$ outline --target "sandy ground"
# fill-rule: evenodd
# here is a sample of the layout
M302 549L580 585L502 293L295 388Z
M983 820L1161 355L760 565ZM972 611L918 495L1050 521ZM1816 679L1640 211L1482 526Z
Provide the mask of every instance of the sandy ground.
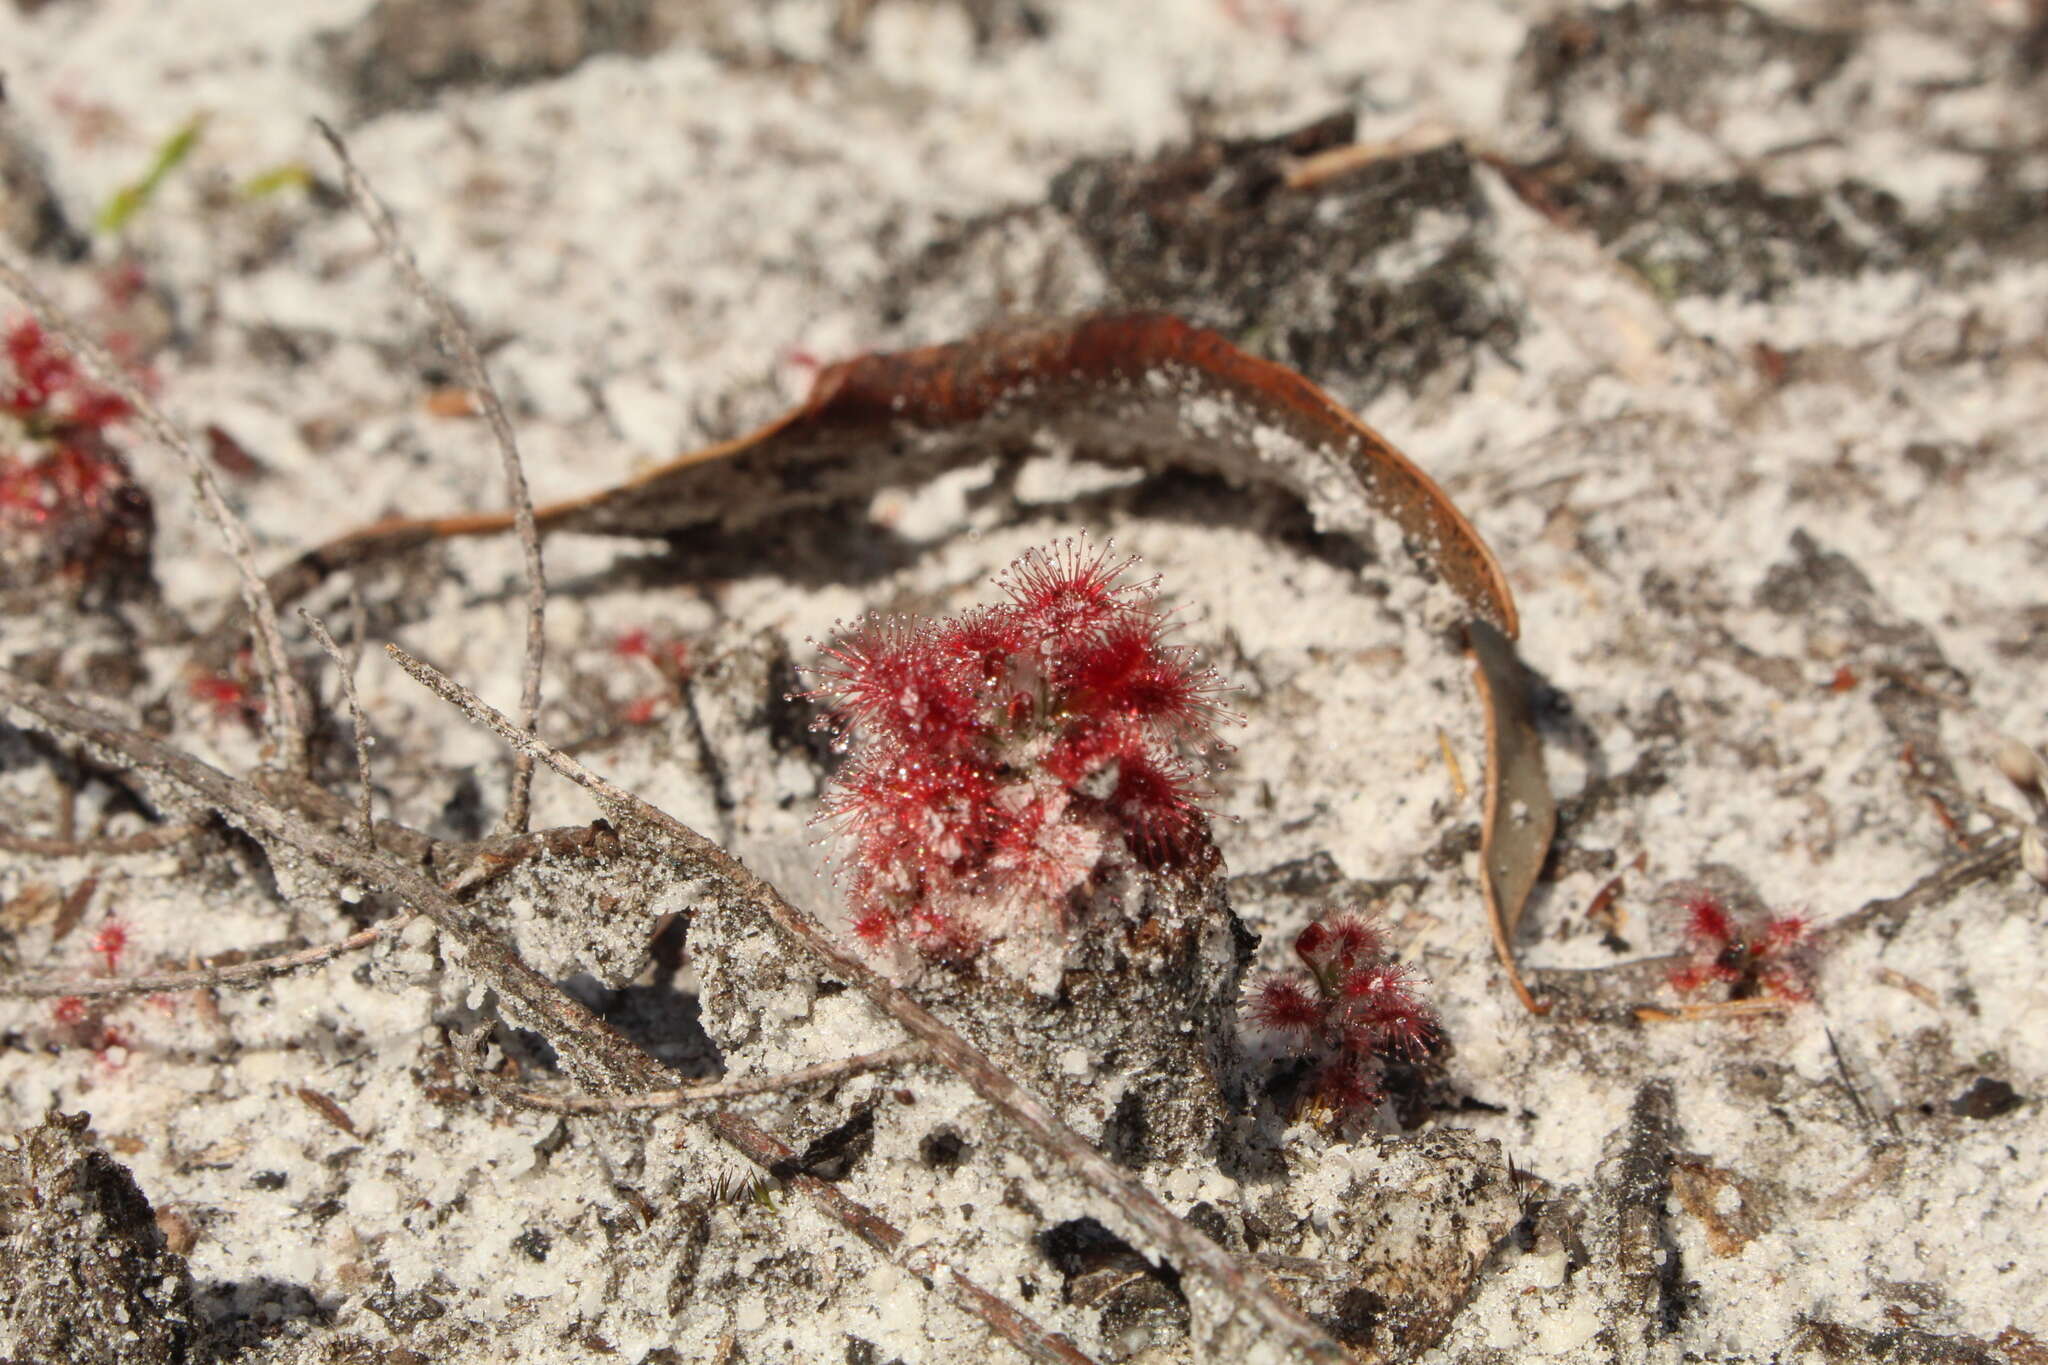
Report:
M764 536L757 555L672 556L656 541L551 540L547 731L831 915L811 827L824 758L759 721L784 662L860 610L969 606L1015 553L1087 526L1141 555L1247 717L1215 801L1235 900L1269 967L1321 907L1370 902L1432 983L1449 1045L1432 1080L1355 1148L1295 1133L1284 1183L1336 1256L1344 1201L1377 1180L1390 1208L1458 1161L1512 1160L1521 1202L1441 1322L1399 1331L1400 1303L1352 1304L1344 1329L1398 1359L2048 1361L2048 907L2011 846L2028 804L1991 762L2002 736L2048 743L2048 465L2044 465L2048 76L2023 3L1563 6L1190 0L1144 7L975 0L401 4L58 1L0 7L9 255L97 328L127 335L181 422L228 433L261 467L227 481L266 565L375 517L501 506L488 433L437 398L454 373L334 186L308 118L331 119L484 342L542 500L597 488L774 416L831 360L958 337L1005 317L1136 305L1180 312L1324 385L1434 474L1495 549L1515 588L1562 825L1518 947L1554 1017L1523 1013L1495 965L1476 883L1480 712L1440 600L1390 539L1360 552L1288 510L1047 450L1011 478L993 460L876 496L864 519L918 552L893 559L807 525ZM511 1110L464 1081L449 1042L486 1002L419 926L366 952L250 991L148 998L66 1021L49 1001L0 1002L0 1129L84 1110L189 1263L200 1360L943 1362L1003 1355L981 1328L680 1117L614 1127ZM1190 1359L1173 1291L1087 1291L1042 1234L1091 1208L953 1081L927 1069L754 1104L796 1146L866 1113L874 1138L842 1186L1103 1361ZM0 856L0 960L9 972L129 970L344 936L388 908L218 834L140 855ZM233 599L233 575L176 468L135 436L127 448L156 505L160 609L4 619L7 659L85 689L99 655L130 661L111 706L232 770L260 760L259 733L197 692L189 631ZM368 625L509 706L519 690L517 547L464 543L361 576ZM362 671L383 815L446 838L476 838L498 812L506 754L371 651ZM1813 999L1766 1017L1641 1022L1636 1006L1680 1007L1663 960L1684 946L1674 887L1700 883L1813 924ZM662 893L596 940L541 889L508 900L506 932L667 1062L707 1070L689 959L640 968ZM0 825L50 836L62 777L88 830L146 826L124 786L0 728ZM721 1043L736 1075L892 1044L891 1026L805 979L761 1009L782 1031ZM1356 125L1325 142L1393 144L1295 189L1271 138L1342 113ZM1238 1214L1273 1193L1199 1162L1146 1172L1170 1205ZM92 221L181 125L204 116L194 150L122 229ZM640 627L685 643L694 676L681 691L615 643ZM535 823L568 826L596 813L574 787L542 778ZM127 935L116 965L91 946L110 921ZM311 605L345 622L345 583Z

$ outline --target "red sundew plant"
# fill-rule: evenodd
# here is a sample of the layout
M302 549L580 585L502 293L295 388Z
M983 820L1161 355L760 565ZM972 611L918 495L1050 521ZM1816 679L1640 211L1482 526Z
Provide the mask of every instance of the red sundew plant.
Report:
M647 725L673 709L682 699L683 687L694 669L692 642L682 637L637 626L615 636L608 649L611 655L632 671L645 673L658 690L637 695L619 708L620 723L630 726Z
M197 672L187 680L187 691L192 700L205 705L217 723L239 722L254 729L267 704L254 681L254 660L249 649L236 651L226 672Z
M1711 891L1696 889L1686 893L1679 904L1686 916L1687 959L1670 971L1670 981L1680 991L1690 993L1716 985L1726 986L1728 1000L1765 996L1799 1002L1812 997L1812 983L1806 948L1811 924L1802 916L1739 915Z
M79 996L65 996L53 1001L50 1012L53 1038L63 1047L91 1050L105 1063L112 1048L129 1046L127 1036L116 1026L107 1022L105 1007Z
M1295 1099L1295 1113L1320 1112L1338 1124L1371 1111L1384 1097L1383 1080L1388 1060L1420 1058L1438 1038L1437 1015L1422 997L1418 975L1392 961L1376 923L1353 915L1337 915L1312 922L1298 934L1293 947L1305 968L1264 976L1251 984L1243 1012L1254 1026L1283 1038L1291 1051L1312 1060L1313 1070Z
M1186 648L1165 642L1172 625L1156 604L1154 583L1126 579L1134 561L1072 539L1052 549L1028 552L997 579L1009 600L949 620L869 617L825 649L814 692L849 758L828 792L819 819L836 827L845 841L841 868L857 936L872 946L902 941L930 959L968 961L995 940L1068 930L1089 890L1120 868L1166 873L1206 868L1214 858L1202 785L1221 724L1235 719L1217 700L1225 685Z
M51 1000L49 1014L52 1038L63 1047L92 1051L100 1065L109 1071L118 1071L126 1062L115 1054L115 1049L133 1050L135 1043L130 1028L117 1020L120 1013L131 1006L126 1002L106 997L67 995ZM129 927L111 913L103 919L84 946L86 952L103 961L103 968L96 969L109 978L118 974L124 956L132 945ZM160 1013L175 1014L178 1002L171 996L159 994L148 998Z
M108 919L94 935L91 946L92 952L105 958L107 974L113 975L117 969L118 961L127 944L127 930L118 920Z
M55 347L34 320L13 324L0 345L0 532L0 582L29 587L51 573L77 580L145 554L153 520L148 502L104 433L129 415L126 401L88 381L71 357Z
M247 715L253 706L249 688L241 682L221 674L207 673L193 678L188 685L188 691L195 700L205 702L211 706L217 719L227 719Z
M111 1057L114 1048L132 1048L130 1037L119 1026L108 1021L105 1006L78 996L67 996L56 999L51 1008L52 1034L63 1047L90 1050L102 1065L111 1070L118 1070L122 1064Z
M35 320L23 320L13 325L5 335L4 350L10 373L8 381L0 390L0 408L22 423L31 437L60 437L68 431L103 429L129 416L128 404L117 395L101 389L87 380L71 357L54 346Z

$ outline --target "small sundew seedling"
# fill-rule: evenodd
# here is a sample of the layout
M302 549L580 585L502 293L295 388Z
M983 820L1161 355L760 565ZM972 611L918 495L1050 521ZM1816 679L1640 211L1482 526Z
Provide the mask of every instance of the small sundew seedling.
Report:
M93 952L105 960L107 974L112 975L117 971L120 957L127 945L128 935L125 926L117 920L108 918L94 935L91 946Z
M1673 987L1688 994L1719 986L1729 1001L1765 997L1794 1002L1811 999L1812 984L1807 947L1810 925L1803 916L1740 915L1710 890L1694 889L1684 892L1678 906L1686 918L1687 957L1669 973Z
M1312 1115L1337 1127L1369 1112L1384 1098L1383 1077L1389 1060L1419 1058L1433 1047L1439 1034L1436 1014L1421 996L1419 976L1391 959L1378 924L1357 915L1335 915L1312 922L1298 934L1293 947L1304 968L1262 976L1252 983L1243 1008L1247 1020L1257 1029L1281 1037L1289 1053L1307 1060L1313 1069L1295 1094L1292 1116Z
M186 691L192 701L203 706L216 724L241 723L255 730L267 705L256 680L254 660L250 650L243 649L236 652L223 672L201 671L193 673L186 681Z
M820 817L845 839L842 866L855 934L871 945L904 942L929 959L966 961L999 940L1072 930L1088 890L1117 869L1171 874L1207 867L1215 856L1203 800L1219 725L1235 718L1218 703L1224 684L1185 647L1165 642L1172 625L1156 603L1153 583L1128 580L1133 561L1079 540L1025 554L997 580L1009 600L947 620L869 617L825 648L812 698L827 705L826 725L851 755L827 795Z
M648 687L619 706L620 723L634 727L651 723L681 704L686 684L694 668L692 642L672 633L641 626L619 633L609 644L609 653L618 662L613 673L628 680L628 685Z

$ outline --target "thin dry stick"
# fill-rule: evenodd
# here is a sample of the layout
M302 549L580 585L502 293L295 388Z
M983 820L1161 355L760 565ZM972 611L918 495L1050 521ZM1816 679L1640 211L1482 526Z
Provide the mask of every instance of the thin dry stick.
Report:
M906 1065L926 1055L926 1049L917 1044L907 1044L773 1075L700 1083L671 1089L619 1096L559 1095L539 1090L507 1086L488 1077L478 1076L495 1097L522 1108L559 1114L589 1115L673 1109L694 1103L776 1093L801 1086Z
M944 1263L926 1248L905 1249L905 1234L872 1210L848 1197L831 1183L804 1172L790 1170L800 1154L747 1119L728 1111L714 1115L709 1124L717 1135L763 1169L803 1195L890 1261L945 1289L960 1307L980 1318L1032 1360L1051 1365L1094 1365L1092 1359L1077 1349L1065 1336L1056 1334Z
M413 917L410 913L397 915L336 942L232 964L148 975L97 978L33 977L0 980L0 997L43 998L72 996L101 998L224 987L252 986L263 980L321 963L368 946L399 929Z
M836 1186L798 1169L799 1154L750 1120L731 1111L719 1111L708 1120L714 1132L761 1167L771 1178L798 1190L887 1259L912 1271L929 1287L937 1283L964 1310L977 1317L1031 1359L1055 1365L1096 1365L1064 1336L1051 1332L1016 1307L943 1264L928 1247L904 1249L904 1234L876 1212L844 1195ZM458 1037L454 1055L467 1076L484 1092L521 1107L556 1113L605 1114L675 1107L678 1101L731 1098L782 1090L814 1080L831 1079L880 1066L915 1061L926 1056L924 1047L913 1044L768 1077L608 1099L592 1097L559 1097L510 1085L484 1071L476 1055L485 1029Z
M352 674L359 670L367 640L367 611L359 582L352 577L347 599L350 615L351 643L347 655L348 668Z
M0 257L0 279L72 353L82 360L97 380L118 393L154 434L183 464L200 497L200 502L220 533L239 574L242 595L260 646L259 663L272 704L271 715L272 734L281 761L295 772L307 763L305 711L289 664L274 600L256 564L248 533L228 505L210 466L192 443L119 363L53 304L18 266Z
M1283 172L1283 182L1290 191L1315 188L1329 181L1394 158L1413 156L1435 150L1458 140L1459 132L1450 126L1431 120L1425 120L1391 139L1356 142L1323 150L1305 157L1287 159Z
M181 843L197 834L199 826L187 822L160 826L130 835L75 839L24 835L0 828L0 852L32 856L57 858L76 856L117 856L156 851Z
M534 970L474 911L418 870L379 850L367 850L269 798L253 786L161 741L80 706L53 691L0 668L0 703L13 708L13 722L94 746L224 814L255 836L273 839L430 917L455 949L455 961L498 995L513 1023L541 1032L579 1083L600 1092L625 1093L671 1085L676 1075Z
M1696 1022L1775 1015L1789 1012L1795 1002L1776 998L1751 998L1745 999L1682 1005L1673 1010L1648 1005L1635 1008L1635 1017L1642 1022Z
M1139 1239L1162 1251L1182 1272L1200 1275L1240 1313L1308 1360L1343 1363L1353 1358L1326 1332L1247 1273L1223 1248L1172 1213L1149 1189L1127 1177L1006 1072L898 987L843 950L822 929L724 849L661 810L603 778L511 721L465 688L393 645L386 650L412 677L514 746L530 752L563 776L592 792L621 825L639 827L665 844L690 873L716 877L834 975L858 987L982 1097L1108 1201Z
M2007 875L2019 862L2019 838L2010 836L1942 865L1899 894L1872 900L1837 920L1818 927L1814 935L1824 946L1873 926L1882 938L1892 937L1912 913L1942 904L1974 882Z
M520 728L530 731L537 729L544 648L545 573L533 505L511 423L468 330L451 301L424 277L414 256L399 235L394 218L353 161L340 135L323 120L315 119L315 125L338 159L349 197L412 294L432 315L442 343L455 357L465 380L479 401L499 451L524 557L527 612L520 712ZM523 833L528 828L534 756L518 751L502 825L507 833Z
M301 607L297 611L312 631L319 644L336 666L352 721L354 751L359 785L358 836L365 849L374 849L373 786L365 717L355 684L353 665L336 644L324 624Z

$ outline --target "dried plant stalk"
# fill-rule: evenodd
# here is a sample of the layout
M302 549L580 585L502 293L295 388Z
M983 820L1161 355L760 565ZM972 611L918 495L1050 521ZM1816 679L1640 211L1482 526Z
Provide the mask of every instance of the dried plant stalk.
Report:
M903 1233L872 1210L848 1197L830 1182L789 1168L798 1160L798 1153L741 1115L723 1111L712 1118L710 1126L717 1135L762 1168L802 1194L887 1259L912 1271L927 1283L937 1284L962 1308L975 1315L1031 1359L1051 1365L1096 1365L1092 1358L1079 1351L1065 1336L1052 1333L1027 1315L942 1262L928 1249L905 1249Z
M923 1046L907 1044L773 1075L697 1083L681 1087L622 1096L563 1095L491 1082L488 1077L480 1077L495 1097L521 1108L567 1115L597 1115L674 1109L697 1103L776 1093L806 1085L907 1065L925 1055Z
M464 379L478 400L499 451L524 562L526 614L520 714L522 728L533 731L537 726L545 645L544 628L546 577L532 499L512 426L469 331L452 302L425 277L410 249L403 242L391 213L353 161L340 135L326 121L315 119L315 125L336 156L349 197L411 293L433 316L442 344L453 354ZM527 830L534 757L517 752L502 829L509 834Z
M374 849L373 781L368 748L366 720L355 684L354 665L339 649L325 625L301 607L298 614L304 619L322 648L336 667L352 721L354 754L358 778L359 796L358 819L360 843L367 849Z
M130 835L80 839L24 835L0 828L0 852L29 856L55 858L82 856L114 857L156 851L177 845L194 836L200 827L187 823L174 823L146 830Z
M335 942L241 962L212 967L137 976L109 977L29 977L0 980L0 997L33 998L68 997L105 998L202 989L252 986L269 978L325 962L366 947L404 926L414 916L402 913Z

